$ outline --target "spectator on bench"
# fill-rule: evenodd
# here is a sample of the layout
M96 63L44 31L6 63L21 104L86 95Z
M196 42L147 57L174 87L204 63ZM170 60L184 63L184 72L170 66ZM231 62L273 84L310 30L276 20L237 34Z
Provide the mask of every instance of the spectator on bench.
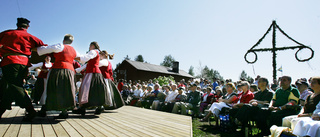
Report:
M220 112L223 107L226 107L231 108L233 102L237 101L237 94L234 92L235 88L234 84L230 82L228 83L227 84L227 94L223 95L218 101L218 102L213 103L209 109L210 110L208 114L202 119L199 121L202 122L208 121L209 117L214 114L216 122L216 126L218 126L218 117Z
M308 95L312 94L314 92L309 91L308 86L309 88L309 85L306 78L303 78L299 79L295 82L295 86L296 84L298 91L299 89L300 95L300 99L299 99L301 106L304 106L305 102L306 99Z
M196 90L197 86L196 84L192 84L190 88L191 92L189 93L187 97L187 101L186 103L180 102L176 102L173 108L172 113L178 113L180 109L181 112L180 113L184 115L188 114L187 113L187 110L196 109L198 106L199 108L200 100L200 92Z
M204 93L204 94L201 98L200 111L200 115L201 117L203 113L205 108L209 107L208 106L210 107L213 102L214 95L215 94L211 93L212 89L211 87L207 87L206 89L206 93Z
M257 121L257 125L261 130L261 135L265 136L266 135L270 135L270 127L273 125L281 126L282 124L282 118L286 116L297 114L297 111L291 109L293 105L297 105L299 100L300 95L299 90L291 86L291 81L292 81L290 76L283 76L282 78L281 76L280 84L281 88L278 88L275 93L271 102L268 110L261 109L259 113L260 114ZM266 121L269 120L269 122Z
M313 77L311 81L311 88L316 92L309 95L307 96L305 102L305 104L300 113L301 114L289 116L283 118L282 121L283 121L282 124L283 127L288 127L294 130L294 127L297 122L303 117L311 117L313 112L316 110L316 106L320 101L320 81L320 77Z
M166 96L164 103L163 102L160 106L160 109L163 111L170 112L172 111L173 105L171 105L171 109L169 110L168 111L169 107L168 109L168 104L172 104L172 103L174 104L176 98L179 93L177 89L177 85L176 84L172 84L172 90L170 94Z
M273 96L273 92L269 91L267 88L268 82L267 78L263 77L260 77L258 81L258 86L260 90L255 94L254 95L254 99L250 100L248 104L244 104L239 110L239 111L235 113L233 117L235 118L242 123L242 129L246 126L249 120L256 120L256 116L260 115L259 114L259 109L264 108L268 108L270 102Z

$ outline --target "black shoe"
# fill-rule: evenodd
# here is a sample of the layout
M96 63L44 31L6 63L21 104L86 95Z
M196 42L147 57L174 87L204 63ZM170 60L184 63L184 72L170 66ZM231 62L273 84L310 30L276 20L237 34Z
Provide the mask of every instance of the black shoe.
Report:
M105 110L101 108L98 108L96 109L94 114L99 115Z
M80 108L76 110L72 110L72 113L77 114L82 114L80 115L84 116L86 111L84 110L86 109L82 109Z
M25 114L25 117L23 117L22 121L26 122L30 122L36 117L37 113L36 111L31 111L33 112L28 112L28 114Z
M54 119L64 119L68 118L68 113L60 113L59 116L54 117Z
M38 111L37 114L38 117L46 117L47 115L46 111Z

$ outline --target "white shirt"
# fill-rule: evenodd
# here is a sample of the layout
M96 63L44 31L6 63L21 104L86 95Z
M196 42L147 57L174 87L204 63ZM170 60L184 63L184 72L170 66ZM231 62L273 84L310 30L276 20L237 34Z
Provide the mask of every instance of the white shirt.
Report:
M41 67L42 67L42 66L44 62L40 62L36 64L31 64L32 66L28 68L29 70L30 71L36 68ZM51 62L49 63L45 62L45 67L50 68L52 67L52 63Z
M56 44L47 46L42 46L37 48L37 52L39 56L40 54L40 56L45 54L54 53L58 53L62 51L63 51L64 47L65 46L61 43ZM80 57L80 55L76 50L76 57Z
M139 97L141 97L139 98L143 97L147 90L143 91L142 90Z
M81 86L81 82L79 81L77 82L76 83L77 90L79 90L80 86Z
M166 97L165 102L174 102L176 97L179 93L178 94L178 90L174 90L176 91L173 91Z
M318 116L320 116L320 101L316 106L316 108L313 113L313 115Z
M103 59L99 61L99 66L98 67L104 66L108 66L109 62L108 64L108 59ZM86 68L87 64L84 65L79 68L75 69L76 72L79 73Z
M201 102L206 102L207 98L209 94L208 93L203 97L203 101Z
M133 96L136 97L140 97L141 90L139 89L136 90L132 93L134 93Z

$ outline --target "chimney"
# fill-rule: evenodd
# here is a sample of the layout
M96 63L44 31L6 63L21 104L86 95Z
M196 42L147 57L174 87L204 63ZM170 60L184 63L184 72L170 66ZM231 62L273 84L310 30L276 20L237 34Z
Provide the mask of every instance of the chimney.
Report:
M172 70L173 72L178 73L179 73L179 62L175 61L174 63L173 61Z

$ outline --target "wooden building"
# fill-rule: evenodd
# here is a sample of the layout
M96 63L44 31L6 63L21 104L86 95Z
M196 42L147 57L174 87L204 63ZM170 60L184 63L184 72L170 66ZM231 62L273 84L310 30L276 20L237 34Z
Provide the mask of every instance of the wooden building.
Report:
M180 81L182 79L188 80L194 77L183 70L179 70L179 63L174 61L173 68L165 67L166 66L157 65L146 63L135 61L129 60L125 60L115 69L114 73L116 73L116 78L117 80L121 79L128 80L136 80L147 81L150 79L158 78L160 76L164 76L168 77L169 76L173 76L176 81Z

